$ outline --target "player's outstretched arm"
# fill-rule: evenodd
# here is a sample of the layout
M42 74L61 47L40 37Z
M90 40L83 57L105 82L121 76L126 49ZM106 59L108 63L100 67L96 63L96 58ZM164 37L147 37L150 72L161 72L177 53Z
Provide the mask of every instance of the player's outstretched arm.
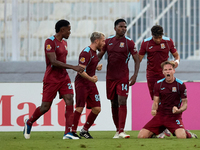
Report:
M52 53L47 53L47 57L49 58L51 64L54 66L67 69L74 69L72 70L76 71L80 73L84 71L84 68L80 66L75 66L63 63L63 62L59 61L56 59L56 55L55 52L50 52Z

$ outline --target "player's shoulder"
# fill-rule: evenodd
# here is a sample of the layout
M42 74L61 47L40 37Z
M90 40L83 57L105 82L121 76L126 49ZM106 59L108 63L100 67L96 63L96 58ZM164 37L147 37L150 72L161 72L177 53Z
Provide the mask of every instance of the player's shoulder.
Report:
M132 39L130 37L126 36L125 37L126 39L130 41L132 41Z
M116 36L114 35L110 36L105 40L110 40Z
M183 83L184 85L184 82L177 78L175 79L176 81L177 82L182 85Z
M146 38L145 37L144 42L150 42L148 41L152 40L152 35L151 37Z
M55 43L54 39L55 41L55 37L53 36L50 37L48 37L45 42L46 43L50 43L48 44Z
M53 41L55 40L55 37L53 36L48 37L46 40Z
M84 52L89 53L89 52L91 48L88 46L84 48L82 52Z
M166 79L164 78L162 79L161 79L156 82L157 84L161 83Z
M162 39L166 41L171 41L170 37L164 36L162 36Z

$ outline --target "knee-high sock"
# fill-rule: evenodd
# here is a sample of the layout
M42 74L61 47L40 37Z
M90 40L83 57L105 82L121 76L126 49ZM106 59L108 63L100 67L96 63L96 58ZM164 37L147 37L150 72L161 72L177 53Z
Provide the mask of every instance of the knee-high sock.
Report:
M32 125L39 117L43 115L43 113L41 113L40 108L41 107L37 107L32 115L27 122L28 125L31 126L32 126Z
M68 105L67 107L66 105L65 118L66 122L65 127L65 134L69 132L70 132L71 126L72 128L73 114L73 105Z
M76 132L78 124L81 114L82 113L76 111L75 110L74 115L72 126L72 132Z
M114 107L110 108L112 109L112 115L113 121L116 127L116 130L119 131L119 120L118 111L118 107Z
M95 120L98 115L95 114L91 111L84 126L83 129L87 131L89 131L87 130L91 127Z
M119 133L124 132L125 122L126 122L127 110L127 106L125 105L120 105L119 108Z

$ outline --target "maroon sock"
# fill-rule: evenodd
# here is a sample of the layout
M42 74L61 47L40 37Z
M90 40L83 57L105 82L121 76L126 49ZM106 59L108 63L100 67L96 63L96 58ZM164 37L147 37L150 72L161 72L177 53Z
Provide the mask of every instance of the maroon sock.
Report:
M37 107L34 112L32 116L31 116L27 122L28 125L31 126L32 126L32 125L39 117L43 115L40 110L40 107Z
M119 131L119 120L118 111L118 107L114 107L110 108L112 109L112 115L113 121L116 127L117 131Z
M84 126L83 129L87 131L89 131L87 130L91 127L95 120L98 115L95 114L91 111Z
M70 128L72 127L73 115L73 105L68 105L70 106L66 106L65 117L66 124L65 125L65 134L69 132L70 132Z
M186 134L186 138L192 138L191 134L186 130L185 129Z
M119 108L119 133L124 132L125 123L126 119L127 111L127 106L125 105L120 105Z
M81 114L80 112L76 111L75 110L74 115L72 126L72 132L76 132L79 121Z

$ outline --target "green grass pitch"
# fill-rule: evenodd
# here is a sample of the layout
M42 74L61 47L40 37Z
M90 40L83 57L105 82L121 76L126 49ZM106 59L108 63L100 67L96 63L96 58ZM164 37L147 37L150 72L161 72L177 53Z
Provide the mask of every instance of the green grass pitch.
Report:
M170 136L172 137L167 137L163 139L137 139L138 131L127 131L126 133L131 135L131 139L112 139L115 133L114 131L92 131L90 132L94 139L90 139L70 140L62 140L63 132L49 132L43 131L45 132L32 132L29 140L24 139L22 132L0 132L0 150L84 150L82 149L89 150L200 150L200 139L176 139L176 137ZM193 130L192 132L196 133L199 138L200 136L200 130Z

